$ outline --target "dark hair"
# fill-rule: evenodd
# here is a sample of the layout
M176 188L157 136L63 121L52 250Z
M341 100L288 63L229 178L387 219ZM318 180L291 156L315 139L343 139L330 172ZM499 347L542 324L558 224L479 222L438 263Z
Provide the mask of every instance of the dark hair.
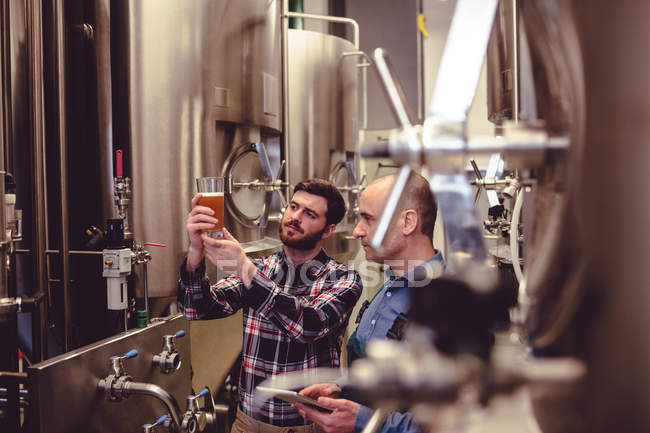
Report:
M421 232L433 240L433 234L437 213L437 203L428 181L424 177L419 174L412 172L405 190L405 195L407 199L408 207L412 207L416 210L421 221Z
M343 218L346 212L346 209L344 200L337 188L330 182L326 180L317 178L313 178L299 182L294 189L294 194L299 191L304 191L310 194L317 195L325 198L327 202L327 209L326 216L327 224L338 224Z

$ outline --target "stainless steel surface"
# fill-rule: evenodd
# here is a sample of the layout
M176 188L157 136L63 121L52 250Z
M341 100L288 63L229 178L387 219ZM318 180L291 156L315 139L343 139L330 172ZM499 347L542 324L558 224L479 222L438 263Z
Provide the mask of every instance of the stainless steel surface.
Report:
M488 45L486 58L488 86L488 119L498 125L505 120L519 121L519 61L518 44L520 36L517 0L503 0L499 3L492 31Z
M5 3L0 6L0 21L2 24L2 36L0 40L2 57L1 71L2 95L0 102L0 119L2 123L0 126L1 134L3 141L2 147L3 152L4 170L11 173L12 160L11 153L13 144L12 121L12 102L11 93L12 89L11 82L11 64L13 60L10 52L11 46L11 18L9 4ZM1 289L0 287L0 298L2 298Z
M142 264L143 286L143 292L145 307L146 314L145 315L146 322L148 325L150 319L149 302L148 277L147 268L147 264L146 262Z
M280 167L281 150L278 136L263 136L259 128L238 126L234 124L223 124L219 141L219 146L228 149L232 149L225 158L220 173L230 181L226 186L225 205L227 211L224 215L226 226L235 237L242 242L248 243L260 240L265 236L277 236L277 226L267 220L266 226L261 224L266 213L279 213L280 204L273 201L273 191L258 186L268 183L263 181L267 176L262 166L268 162L267 170L272 173L275 167ZM264 150L267 157L262 165L256 143L264 142Z
M373 54L376 67L381 79L382 84L387 96L391 103L391 107L402 128L407 128L412 126L413 122L413 117L408 107L405 95L397 78L394 74L394 70L390 64L390 60L386 51L381 48L376 48Z
M113 115L111 61L111 40L110 27L111 21L110 0L93 0L93 7L95 14L95 26L93 30L93 43L95 47L95 53L97 76L97 100L98 136L100 149L101 185L102 207L102 214L107 218L117 218L116 210L113 204Z
M519 60L519 34L518 29L519 21L517 0L509 0L511 5L512 10L509 17L512 23L513 28L515 31L515 35L513 39L513 65L514 69L513 86L513 119L515 122L519 122L519 110L520 112L519 104L519 79L520 75Z
M67 252L71 255L101 255L102 253L101 251L97 251L75 250L70 250ZM45 252L46 255L56 255L60 254L60 250L47 249ZM16 252L30 252L27 250L20 250Z
M290 107L289 86L289 18L287 15L289 11L289 0L280 0L282 14L281 23L281 61L282 67L281 71L282 79L282 118L283 144L283 152L286 163L285 168L285 180L288 184L292 185L293 180L291 176L290 167L292 166L291 147L291 138L288 132L290 129L290 118L289 111ZM291 186L286 189L287 199L292 192Z
M32 158L33 182L32 208L33 212L33 223L31 227L33 238L33 255L35 280L39 293L47 293L47 302L40 303L39 324L40 340L35 342L33 349L33 359L36 363L44 358L47 348L47 307L51 298L47 281L47 260L45 253L47 246L47 228L46 208L47 199L44 181L45 177L44 126L43 90L44 82L43 72L42 27L42 6L40 0L26 0L26 27L30 33L27 39L27 47L29 62L29 99L31 107L30 114L30 146Z
M65 46L66 42L65 19L63 0L54 0L53 5L53 13L56 53L55 57L56 83L58 102L57 108L58 116L57 123L58 127L59 161L61 173L60 180L60 191L61 197L60 201L61 219L61 249L62 261L61 278L63 287L64 331L63 349L66 353L69 349L71 334L71 301L69 277L69 242L68 191L67 178L68 168L66 114L66 96L65 75L66 67Z
M546 333L544 329L553 323L552 317L571 306L574 302L565 302L546 318L540 316L542 310L560 299L559 293L563 293L562 297L576 299L582 288L577 270L583 269L589 256L581 253L580 245L584 236L583 221L574 216L577 211L575 203L582 194L578 186L585 170L583 163L586 153L585 130L589 113L586 104L588 97L585 80L586 72L583 68L583 54L578 36L579 32L573 17L573 6L568 2L548 2L537 4L522 2L519 8L529 37L530 52L537 70L546 80L535 80L538 113L544 120L544 128L550 136L565 135L571 145L560 165L545 169L533 191L535 202L532 218L532 229L524 234L530 242L524 243L524 257L526 264L525 302L519 303L523 310L531 313L525 317L527 329L534 341ZM555 170L555 175L550 175L551 170Z
M344 55L356 54L359 53L367 58L366 54L359 50L359 40L360 36L359 25L354 19L343 17L339 17L322 15L308 14L284 11L283 16L291 18L292 17L319 20L353 25L353 40L355 51L351 53L345 53ZM362 109L361 128L366 130L368 117L367 102L367 69L369 65L368 62L362 62L357 65L361 68L362 94L361 98ZM288 131L289 127L283 130ZM287 31L285 28L283 31Z
M113 187L112 186L113 195L107 199L114 203L112 214L116 214L116 218L122 219L123 223L124 239L133 239L133 233L131 229L129 206L131 202L131 198L132 194L131 189L131 178L122 176L111 178Z
M417 120L419 123L423 122L425 116L424 87L424 63L425 65L424 56L424 36L418 28L417 33L416 47L417 63ZM418 0L417 7L418 14L423 14L423 0Z
M372 61L366 53L362 51L357 51L353 52L344 53L344 56L359 56L365 58L362 62L357 64L357 68L361 68L362 72L361 81L361 122L360 129L367 129L368 119L368 96L367 75L367 71L368 67L372 66Z
M7 51L10 32L9 28L5 26L8 20L8 13L7 9L8 5L5 4L0 8L2 12L2 20L3 26L1 30L0 41L0 58L2 70L2 75L1 79L3 87L0 91L0 139L2 139L2 143L0 143L0 246L0 299L8 298L9 294L8 273L7 265L10 246L7 241L11 242L11 238L7 239L6 233L7 223L7 215L5 215L5 148L10 144L7 120L11 113L8 113L10 102L10 88L5 86L9 81L7 64L9 60L9 54ZM0 322L2 322L4 317L0 314Z
M447 262L461 280L465 281L472 287L480 291L486 291L495 287L497 275L491 265L490 257L487 252L482 234L482 224L477 215L472 190L464 174L449 175L441 174L433 174L429 179L431 189L435 194L442 217L446 235L449 240L446 258Z
M128 72L131 154L132 201L130 210L134 235L137 240L166 243L167 248L151 250L152 260L148 274L150 297L160 297L176 293L177 269L183 258L187 244L184 226L194 192L194 179L201 176L218 175L221 171L228 153L245 140L266 142L268 137L276 138L274 155L279 156L281 122L280 5L278 1L252 0L238 1L186 0L128 0L128 23L119 23L114 15L111 21L114 27L127 26L130 36L128 50ZM226 225L241 242L263 238L260 230L231 225L226 216Z
M128 395L129 394L148 396L154 397L164 404L168 412L171 416L177 426L181 426L181 421L180 414L181 412L177 402L168 392L159 386L153 384L137 382L126 382L124 385L124 389Z
M650 378L644 372L650 360L650 352L647 344L649 325L648 309L650 280L650 226L650 204L647 187L647 165L650 160L650 130L644 119L650 116L650 88L647 75L650 65L650 53L647 49L650 33L647 20L650 15L650 5L646 2L625 1L613 15L606 1L598 0L587 4L577 1L569 2L575 11L576 29L581 43L584 65L586 111L587 115L583 175L574 192L580 204L579 220L584 222L584 249L593 253L583 284L586 291L586 301L598 300L593 316L574 320L584 334L577 337L581 341L587 340L589 377L583 400L586 404L587 431L596 433L616 431L622 427L631 432L650 431ZM604 225L594 217L604 205L613 220L622 222L614 226ZM546 409L542 427L553 423L552 413ZM606 245L610 247L605 255L598 248ZM603 32L603 23L606 23L607 32Z
M486 172L485 181L492 181L500 177L503 171L503 162L499 154L493 154L490 158ZM486 190L486 194L490 207L499 205L499 201L497 193L495 190Z
M468 111L473 101L480 74L498 0L458 0L439 68L433 95L430 104L428 116L440 122L464 122ZM467 33L471 28L471 37Z
M347 264L354 259L357 252L360 248L360 241L352 235L353 225L343 226L340 225L338 230L329 237L323 241L323 248L327 253L330 256L342 263Z
M274 175L266 144L260 141L254 142L245 141L235 147L226 158L222 171L222 176L226 179L225 192L225 204L228 211L228 217L234 218L237 223L248 229L257 229L257 240L263 231L258 228L267 228L269 220L277 221L281 210L275 208L277 216L270 215L276 193L280 208L287 206L282 192L288 184L279 179L284 169L284 163L281 163L276 175ZM276 161L279 159L279 146L271 141L267 141ZM252 139L260 140L259 136ZM231 229L231 233L237 231Z
M291 29L289 33L289 115L290 125L288 133L291 157L288 163L292 183L296 183L307 178L316 177L328 179L332 168L337 161L336 152L340 154L346 150L355 151L358 132L357 89L357 57L344 57L344 53L356 51L353 45L349 42L337 37L318 33Z
M137 431L143 424L159 417L167 408L157 400L139 395L134 395L120 402L113 403L105 400L103 393L97 391L97 385L100 379L106 377L111 371L109 360L112 355L121 355L133 348L138 348L139 356L124 361L125 371L134 381L156 385L170 394L177 401L183 401L191 392L190 363L183 363L179 370L169 375L161 373L159 368L152 364L153 355L160 352L164 334L173 334L179 330L189 331L188 324L180 314L167 321L157 322L143 329L132 330L53 358L28 368L30 383L30 419L34 426L33 431L43 433L88 431L93 432ZM176 341L176 349L184 359L190 359L190 338L184 338Z

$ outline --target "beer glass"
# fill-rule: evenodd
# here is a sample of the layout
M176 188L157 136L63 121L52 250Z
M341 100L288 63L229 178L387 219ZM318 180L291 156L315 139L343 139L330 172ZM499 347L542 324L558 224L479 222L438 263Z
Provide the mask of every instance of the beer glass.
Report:
M214 212L214 216L218 221L211 229L205 230L206 234L211 237L217 239L222 239L223 237L224 200L224 177L202 177L196 179L198 192L202 195L198 203L199 205L211 208Z

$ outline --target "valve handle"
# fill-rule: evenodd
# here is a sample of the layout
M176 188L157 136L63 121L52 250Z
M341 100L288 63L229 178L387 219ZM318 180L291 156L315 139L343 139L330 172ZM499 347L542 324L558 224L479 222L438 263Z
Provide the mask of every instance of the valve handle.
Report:
M162 415L153 425L162 425L165 421L168 415L166 414Z
M166 244L150 242L144 242L144 245L151 246L160 247L164 247L168 246Z
M206 386L198 395L197 393L197 397L203 397L209 394L209 390Z
M185 336L185 332L184 330L181 330L177 331L174 335L175 338L180 338Z
M118 149L115 153L116 161L116 177L123 177L123 151Z
M130 359L135 357L138 355L138 351L136 349L132 349L125 354L124 353L123 358L128 359Z

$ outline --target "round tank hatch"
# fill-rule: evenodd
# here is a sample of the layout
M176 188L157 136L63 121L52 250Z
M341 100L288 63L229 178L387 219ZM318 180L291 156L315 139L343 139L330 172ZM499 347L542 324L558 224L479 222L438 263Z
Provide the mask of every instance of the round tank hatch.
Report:
M257 227L268 205L267 200L267 193L264 187L259 185L270 181L263 172L255 143L246 143L238 146L226 158L222 172L223 176L230 179L230 186L226 201L226 206L230 214L242 225L253 228Z

